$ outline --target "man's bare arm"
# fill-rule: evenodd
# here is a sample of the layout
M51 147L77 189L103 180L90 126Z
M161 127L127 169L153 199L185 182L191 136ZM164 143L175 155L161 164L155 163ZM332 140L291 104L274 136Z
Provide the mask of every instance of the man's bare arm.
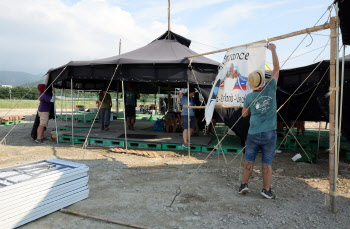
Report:
M268 48L271 52L272 55L273 65L272 77L275 79L276 83L277 84L279 77L279 71L280 69L279 62L276 50L276 46L275 45L271 43L268 47Z

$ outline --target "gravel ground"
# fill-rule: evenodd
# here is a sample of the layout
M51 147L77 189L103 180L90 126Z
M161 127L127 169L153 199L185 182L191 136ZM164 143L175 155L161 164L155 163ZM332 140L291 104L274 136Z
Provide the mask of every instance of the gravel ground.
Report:
M317 164L295 163L291 159L298 151L285 151L275 156L273 164L273 180L272 187L278 198L274 200L263 199L260 193L262 186L262 178L260 172L260 163L256 163L249 185L250 191L245 197L237 193L242 173L240 166L244 159L239 155L214 155L205 160L208 154L202 153L193 153L189 158L184 152L156 151L161 156L153 159L133 155L113 153L108 148L92 147L82 151L81 145L57 144L50 139L43 145L36 145L30 136L35 110L12 110L10 114L27 115L25 123L17 125L6 139L6 145L0 145L0 168L51 158L57 158L86 164L90 167L89 176L90 195L88 199L79 202L68 207L68 209L111 219L157 228L349 228L350 222L350 173L347 163L341 161L339 171L337 206L339 212L335 214L330 212L327 190L329 186L327 152L323 152ZM56 212L21 227L27 229L48 228L127 228L122 226L66 214L60 212ZM0 139L2 139L13 126L0 126ZM169 207L179 186L184 183L179 194L171 207ZM50 121L49 131L54 127L54 122ZM257 162L262 159L258 155ZM4 111L0 109L1 116ZM197 170L199 164L203 165Z

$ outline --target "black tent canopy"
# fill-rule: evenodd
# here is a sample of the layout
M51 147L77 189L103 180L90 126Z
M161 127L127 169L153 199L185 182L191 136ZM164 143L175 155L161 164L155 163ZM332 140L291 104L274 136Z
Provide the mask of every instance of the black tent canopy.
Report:
M191 41L170 31L170 40L168 39L168 31L152 42L145 46L130 52L120 55L102 59L98 59L87 61L72 61L67 64L60 67L48 70L50 71L49 83L55 81L53 85L57 88L70 88L71 78L74 83L73 88L81 90L97 90L107 86L116 68L119 65L118 69L114 77L114 81L111 88L115 88L116 81L120 80L144 83L149 83L161 85L166 85L169 83L181 85L185 86L187 82L194 84L209 85L214 81L218 71L219 63L208 58L204 57L194 58L191 63L197 80L197 82L189 66L190 60L183 57L197 54L189 48ZM55 79L62 71L66 67L68 68L55 80Z

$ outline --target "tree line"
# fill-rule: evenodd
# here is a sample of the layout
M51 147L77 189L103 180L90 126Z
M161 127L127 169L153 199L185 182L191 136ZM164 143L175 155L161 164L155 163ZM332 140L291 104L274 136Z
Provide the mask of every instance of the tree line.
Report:
M10 99L10 90L11 92L11 99L15 99L34 100L38 98L39 92L38 94L38 89L35 87L27 87L17 86L19 87L9 88L0 88L0 99Z

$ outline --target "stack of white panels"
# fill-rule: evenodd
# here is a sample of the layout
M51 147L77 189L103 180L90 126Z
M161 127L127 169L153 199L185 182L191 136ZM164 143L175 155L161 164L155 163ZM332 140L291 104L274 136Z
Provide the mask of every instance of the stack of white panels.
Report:
M86 165L57 159L50 159L41 161L9 167L0 170L0 229L17 227L77 202L87 198L89 193L87 172L89 168Z

